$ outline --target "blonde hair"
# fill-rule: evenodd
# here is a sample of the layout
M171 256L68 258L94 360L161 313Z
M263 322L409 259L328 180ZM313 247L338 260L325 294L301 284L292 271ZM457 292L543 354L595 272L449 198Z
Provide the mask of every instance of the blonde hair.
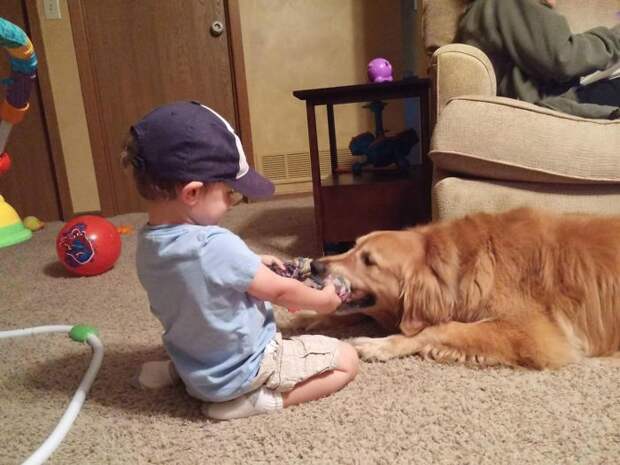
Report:
M183 182L157 179L146 170L144 159L140 156L138 144L131 132L127 137L123 148L120 157L123 168L127 169L131 168L134 180L138 191L141 196L146 199L155 201L160 200L174 200L177 196L177 189L184 184Z

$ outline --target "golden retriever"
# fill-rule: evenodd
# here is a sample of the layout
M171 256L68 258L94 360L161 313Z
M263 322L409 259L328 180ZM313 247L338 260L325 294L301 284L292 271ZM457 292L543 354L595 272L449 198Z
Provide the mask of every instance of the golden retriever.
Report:
M558 215L532 209L519 209L499 214L476 214L456 220L426 225L402 231L378 231L359 238L351 250L343 254L320 259L314 264L320 271L342 275L351 281L353 294L370 304L362 313L375 319L389 331L402 333L382 338L357 338L352 341L362 358L368 360L382 360L416 354L442 361L470 362L483 365L502 364L540 369L561 367L582 357L608 355L620 350L620 217L602 217L579 214Z

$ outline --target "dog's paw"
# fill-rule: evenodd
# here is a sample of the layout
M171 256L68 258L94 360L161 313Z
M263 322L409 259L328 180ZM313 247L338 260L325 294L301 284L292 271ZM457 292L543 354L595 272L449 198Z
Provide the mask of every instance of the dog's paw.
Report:
M323 317L312 311L301 311L293 314L285 310L280 311L277 319L278 327L286 330L305 331L316 329L319 324L323 319Z
M386 361L395 357L394 353L391 349L391 345L388 338L380 338L358 337L360 338L355 338L349 341L357 351L361 359L365 361Z
M454 364L454 363L465 364L470 366L491 367L500 364L500 362L488 356L484 356L479 354L467 354L459 350L442 347L436 347L429 345L422 347L419 353L424 359L431 360L441 363Z

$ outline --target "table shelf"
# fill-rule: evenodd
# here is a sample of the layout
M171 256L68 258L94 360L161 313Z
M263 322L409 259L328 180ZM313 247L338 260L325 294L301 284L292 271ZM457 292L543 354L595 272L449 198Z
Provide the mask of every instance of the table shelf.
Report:
M405 172L393 170L376 170L372 171L364 171L358 175L351 173L333 173L321 180L322 187L337 186L362 185L377 183L388 183L410 179L416 174L411 171Z

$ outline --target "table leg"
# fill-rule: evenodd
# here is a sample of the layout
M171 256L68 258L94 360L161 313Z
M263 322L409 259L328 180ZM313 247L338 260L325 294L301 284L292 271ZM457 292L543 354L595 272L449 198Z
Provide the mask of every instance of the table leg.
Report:
M431 104L428 91L421 93L420 100L421 126L422 132L422 136L421 140L422 144L422 161L420 182L422 186L422 192L419 198L421 200L419 221L424 223L431 220L431 205L432 175L432 163L429 157L431 133L432 130L430 122L430 118Z
M316 123L315 106L309 102L306 102L307 117L309 145L311 164L314 203L316 228L319 256L323 253L323 208L321 196L321 182L320 163L318 149L318 141Z
M330 155L331 163L331 171L332 175L335 175L337 170L338 165L337 154L337 148L335 128L334 111L332 104L327 104L327 111L328 131L329 139Z
M420 111L421 115L422 137L421 139L422 143L422 152L423 157L427 157L430 149L430 145L431 131L429 118L430 108L430 103L429 99L428 92L424 92L420 97Z

